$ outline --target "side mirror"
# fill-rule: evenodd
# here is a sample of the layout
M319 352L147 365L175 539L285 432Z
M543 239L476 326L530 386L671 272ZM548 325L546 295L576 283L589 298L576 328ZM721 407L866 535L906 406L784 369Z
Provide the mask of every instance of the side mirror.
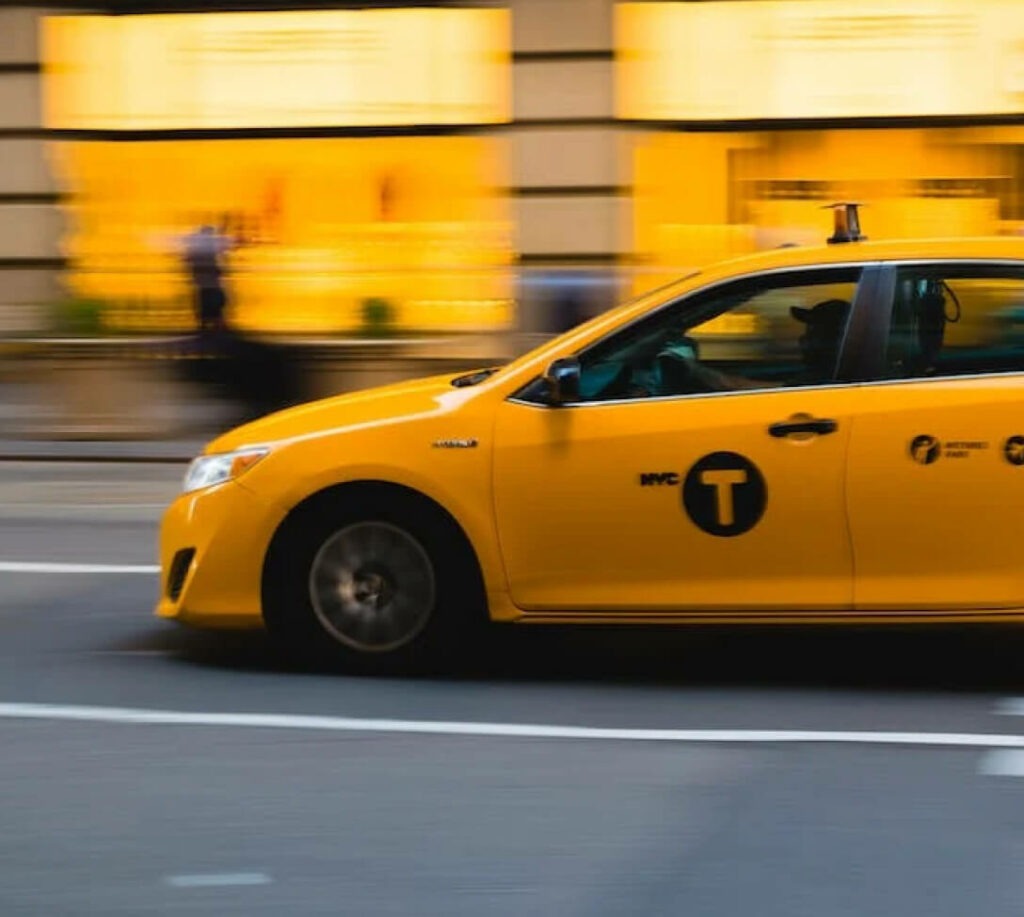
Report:
M579 360L575 357L568 357L555 360L548 366L543 376L548 388L549 403L555 406L578 401L580 397L580 380L581 372Z

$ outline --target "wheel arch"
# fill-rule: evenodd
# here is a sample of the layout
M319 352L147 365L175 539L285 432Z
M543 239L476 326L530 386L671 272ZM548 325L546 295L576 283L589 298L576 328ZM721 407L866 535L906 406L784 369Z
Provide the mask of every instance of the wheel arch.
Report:
M293 527L300 524L311 514L328 511L330 507L357 501L408 507L411 511L425 514L449 529L460 552L468 565L467 570L474 578L473 586L477 591L485 615L489 616L485 576L479 554L464 527L452 512L436 499L411 486L381 479L359 479L328 485L308 495L292 507L276 527L269 541L261 567L261 607L272 554Z

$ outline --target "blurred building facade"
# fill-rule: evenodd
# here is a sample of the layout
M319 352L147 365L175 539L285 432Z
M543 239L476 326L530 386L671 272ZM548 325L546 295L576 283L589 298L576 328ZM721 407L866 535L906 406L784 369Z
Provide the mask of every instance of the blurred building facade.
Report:
M867 0L710 0L653 3L604 0L513 0L491 3L287 3L208 3L93 0L89 22L67 20L68 10L29 4L0 6L0 330L39 329L54 302L105 303L104 322L121 330L178 330L190 323L187 289L175 257L174 241L195 224L215 220L240 243L233 264L239 323L254 330L347 334L384 302L403 331L552 330L699 263L781 244L821 241L829 224L819 207L839 198L865 201L864 224L871 237L1017 233L1024 224L1024 9L1012 0ZM154 29L135 14L173 11ZM311 30L322 37L313 49L300 47ZM199 30L171 36L203 16Z

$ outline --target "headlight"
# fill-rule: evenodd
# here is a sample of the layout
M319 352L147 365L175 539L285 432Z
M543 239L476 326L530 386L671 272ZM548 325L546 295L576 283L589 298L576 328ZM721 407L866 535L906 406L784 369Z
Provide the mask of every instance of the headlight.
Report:
M237 478L268 454L269 448L247 448L228 453L205 455L193 460L185 476L183 487L185 493L222 483Z

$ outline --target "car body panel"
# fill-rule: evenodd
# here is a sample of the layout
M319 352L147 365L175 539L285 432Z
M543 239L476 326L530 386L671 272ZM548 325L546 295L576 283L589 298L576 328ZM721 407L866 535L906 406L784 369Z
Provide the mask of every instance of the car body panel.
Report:
M842 385L824 388L602 404L558 411L512 402L499 406L495 458L496 509L513 599L523 610L667 610L852 608L852 553L845 516L845 461L852 393ZM690 472L704 456L723 452L738 454L759 469L767 493L763 513L751 529L734 536L710 534L697 526L684 507L682 496ZM800 414L834 418L839 425L835 434L803 439L770 437L768 426ZM646 483L644 477L661 473L666 484Z
M157 608L160 617L196 625L213 624L226 627L256 626L260 623L260 575L264 556L272 534L282 517L281 513L235 482L226 483L179 496L166 511L162 520L160 541L161 595ZM177 551L192 547L196 552L179 597L173 601L166 592L167 576Z
M421 492L446 510L464 530L476 552L492 608L505 608L507 588L491 510L490 476L493 410L477 406L476 390L452 388L450 375L328 399L275 414L235 430L210 445L209 452L222 452L254 444L275 443L268 455L233 485L252 496L261 509L259 517L246 516L246 525L260 535L246 572L250 582L245 603L235 595L212 603L209 596L186 589L175 611L164 597L161 608L163 616L191 617L221 615L259 617L261 563L275 531L294 507L327 488L364 481L383 481ZM201 530L227 525L227 518L210 511L203 516L195 508L219 503L219 492L204 502L205 491L180 498L165 519L163 541L169 545L187 538L181 531L183 518ZM198 553L194 566L224 563L219 556L209 559ZM385 415L391 401L400 403L398 418ZM223 511L229 514L237 509L234 504Z
M867 610L915 607L924 609L1011 608L1024 605L1024 553L1017 538L1024 509L1024 468L1012 464L1004 457L1004 445L1011 436L1024 434L1024 375L910 381L863 386L863 405L854 418L849 457L848 487L849 515L857 575L855 606ZM929 437L935 452L916 461L911 446L918 437Z

